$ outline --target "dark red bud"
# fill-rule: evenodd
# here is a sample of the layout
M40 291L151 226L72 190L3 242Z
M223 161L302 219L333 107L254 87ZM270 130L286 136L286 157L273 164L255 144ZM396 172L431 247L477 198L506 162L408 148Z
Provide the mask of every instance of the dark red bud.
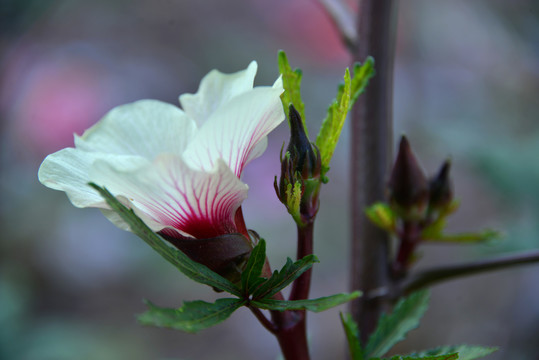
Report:
M429 183L430 193L430 199L429 204L430 208L434 210L438 210L442 209L447 206L452 202L453 198L453 189L452 184L449 173L451 164L449 160L446 160L442 165L437 175L432 178Z
M391 204L396 207L401 215L415 217L420 215L426 209L429 198L429 188L427 179L414 154L406 137L402 135L396 160L392 170L388 185L389 196Z
M174 237L161 233L160 235L188 256L190 259L206 266L210 269L233 282L239 281L246 261L253 248L251 241L241 234L224 234L213 238L203 239L198 239L176 236Z

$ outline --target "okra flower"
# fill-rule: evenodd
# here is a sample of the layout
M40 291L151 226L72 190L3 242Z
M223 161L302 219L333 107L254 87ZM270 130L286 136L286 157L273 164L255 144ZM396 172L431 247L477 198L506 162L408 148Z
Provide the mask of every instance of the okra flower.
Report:
M280 77L272 87L252 87L258 64L252 62L245 70L232 74L225 74L214 70L204 77L196 94L184 94L179 97L181 108L155 100L142 100L115 108L80 137L75 134L75 148L63 149L46 157L39 170L39 181L52 189L64 191L75 207L99 207L108 219L121 228L129 230L127 225L110 209L100 195L87 184L92 182L105 187L123 203L132 209L151 229L164 235L169 239L208 239L223 235L240 233L248 237L240 207L247 195L248 186L240 180L245 165L263 153L267 145L266 135L285 119L279 95L284 91Z

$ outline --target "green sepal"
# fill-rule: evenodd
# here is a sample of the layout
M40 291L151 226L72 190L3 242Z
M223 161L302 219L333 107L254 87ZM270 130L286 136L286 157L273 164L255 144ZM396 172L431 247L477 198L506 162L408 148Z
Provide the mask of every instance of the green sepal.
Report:
M302 71L298 68L293 70L289 64L286 54L282 49L278 53L278 64L279 70L282 76L284 92L281 96L281 99L285 113L288 114L290 104L293 104L295 108L299 113L301 117L305 130L306 135L308 136L308 130L305 123L305 106L301 98L300 86L301 88Z
M379 357L385 354L397 343L403 340L408 332L418 327L421 318L427 310L430 294L429 290L420 290L403 299L397 303L391 314L383 314L380 318L379 322L375 331L369 338L365 351L368 357Z
M182 252L167 245L163 239L149 228L133 211L122 204L105 188L89 182L90 186L100 193L112 210L122 218L128 225L131 231L138 236L164 258L189 278L197 282L211 286L220 290L225 291L237 296L241 297L241 291L239 287L220 275L212 271L207 267L192 260Z
M380 228L390 233L395 233L396 230L397 216L388 204L381 202L379 202L372 205L365 209L365 213L371 222Z
M457 352L459 355L459 360L473 360L481 358L486 356L498 350L498 347L487 347L472 345L458 345L454 346L446 346L440 347L433 349L426 350L408 355L417 357L432 356Z
M291 183L287 184L286 195L286 206L289 213L292 216L296 223L300 223L301 221L300 207L302 195L302 185L300 181L296 181L293 185Z
M252 294L250 293L266 280L260 277L266 260L266 244L264 239L260 239L257 245L253 249L248 260L244 270L241 275L242 292L246 295Z
M144 313L137 316L138 320L141 324L175 329L191 333L195 333L199 331L215 325L225 320L236 310L245 304L245 301L238 299L225 298L217 300L214 304L202 301L198 301L184 302L183 306L177 309L158 307L149 301L145 301L149 309Z
M283 267L280 271L275 270L270 278L268 279L253 292L253 299L269 298L290 284L302 274L313 266L313 264L319 262L318 258L314 255L308 255L294 263L289 257Z
M343 293L315 299L285 301L287 300L278 300L266 298L250 302L250 304L261 309L282 311L289 310L306 310L314 312L321 312L336 306L340 305L357 298L362 295L360 291L355 291L351 293Z
M353 68L353 77L351 77L349 69L346 69L344 77L344 83L339 86L336 99L329 106L326 117L323 122L316 140L316 144L320 150L322 167L321 175L324 183L327 183L328 179L325 175L329 170L329 165L341 133L348 112L352 107L359 96L364 90L368 83L370 78L374 75L374 58L368 57L363 65L356 63Z
M351 357L352 360L364 360L364 356L363 351L359 338L359 330L357 324L349 313L345 314L344 313L340 313L341 322L345 331L346 336Z

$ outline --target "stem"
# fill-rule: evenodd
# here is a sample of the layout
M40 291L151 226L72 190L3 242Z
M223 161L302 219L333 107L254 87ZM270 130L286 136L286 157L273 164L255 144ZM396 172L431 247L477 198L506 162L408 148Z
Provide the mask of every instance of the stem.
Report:
M259 309L249 307L251 310L264 327L274 334L277 337L284 359L289 360L309 360L310 358L306 333L306 311L271 311L272 321L269 321ZM299 260L305 256L313 253L313 239L314 217L304 225L297 227L298 239L297 256ZM310 269L297 278L294 283L289 300L307 299L309 294L312 270ZM271 269L267 260L263 271L266 277L271 276ZM279 292L273 297L283 300L283 295Z
M297 256L298 260L308 255L313 254L313 239L314 219L313 219L302 226L297 226L298 239ZM312 267L310 269L304 272L299 278L294 281L293 287L290 295L289 300L300 300L307 299L309 295L312 272Z
M352 213L351 276L351 289L367 291L389 285L388 235L369 222L363 211L369 205L384 199L386 174L390 168L392 144L392 94L394 50L396 23L396 5L394 0L359 0L358 41L357 51L353 55L353 60L363 62L369 54L375 58L377 75L372 79L364 94L358 100L358 104L354 109L352 119L351 159ZM367 339L376 326L379 317L388 304L381 299L368 300L364 297L351 303L352 315L358 324L363 341Z
M393 263L391 268L393 280L403 279L407 274L411 259L415 250L421 239L421 227L417 222L405 221L403 225L403 228L399 236L400 243L396 258Z
M272 313L274 322L277 326L277 330L275 333L278 339L284 358L288 360L310 360L306 335L306 311L286 311L282 313ZM298 239L297 260L313 253L313 239L314 217L306 223L297 227ZM298 300L307 299L309 294L312 272L311 268L294 281L293 287L290 295L289 300Z
M248 307L255 316L264 327L269 331L274 334L275 334L276 330L277 330L274 324L264 315L260 309L252 306L248 306Z
M309 360L310 358L306 334L305 311L284 311L279 314L279 318L273 317L274 321L281 320L280 322L276 322L278 329L275 334L278 340L283 356L285 360Z
M395 292L391 294L393 298L397 298L404 295L404 296L412 292L438 283L456 278L473 275L494 270L499 270L520 265L535 263L539 263L539 251L534 251L478 261L472 263L446 266L424 271L411 276L400 284Z

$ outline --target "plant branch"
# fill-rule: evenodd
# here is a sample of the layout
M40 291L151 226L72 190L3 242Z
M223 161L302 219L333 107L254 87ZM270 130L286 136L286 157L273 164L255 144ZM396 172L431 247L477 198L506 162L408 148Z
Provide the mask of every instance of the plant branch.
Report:
M260 309L250 305L248 307L255 316L259 321L267 330L273 334L275 334L277 329L275 325L264 315Z
M351 269L351 289L367 291L387 286L390 284L388 249L389 238L388 234L371 223L364 213L364 209L374 203L384 200L386 176L390 169L392 154L392 106L394 49L396 28L396 0L359 0L357 49L353 54L353 61L363 62L369 55L374 57L376 74L371 80L363 95L359 97L352 116L351 152L352 220ZM364 343L374 329L382 312L388 309L388 302L380 298L369 300L364 297L351 303L352 316L358 324Z
M342 40L346 47L347 47L352 53L357 45L357 39L356 26L353 12L343 0L317 0L324 8L339 32Z
M441 282L472 275L496 270L500 270L520 265L536 263L539 263L539 251L528 252L516 254L468 263L441 267L423 271L409 277L396 286L394 290L389 292L390 297L395 299L401 296L405 296L412 292Z

